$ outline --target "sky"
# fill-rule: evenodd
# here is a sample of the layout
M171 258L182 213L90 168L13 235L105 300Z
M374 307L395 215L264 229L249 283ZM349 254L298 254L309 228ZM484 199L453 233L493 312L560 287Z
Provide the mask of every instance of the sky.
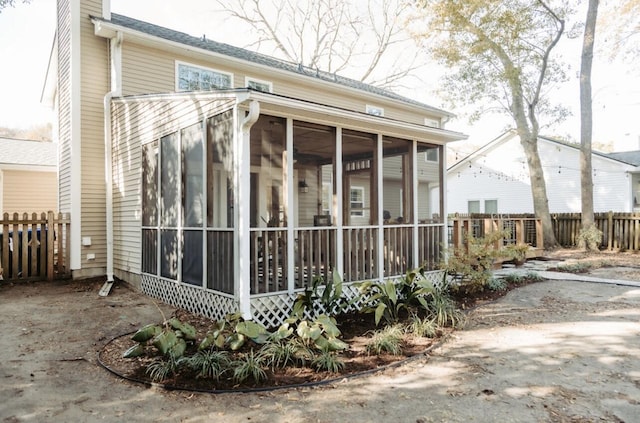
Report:
M0 15L0 77L0 126L26 129L32 126L52 122L54 118L52 111L40 104L40 100L55 30L55 0L32 0L27 4L18 1L16 7L3 9ZM594 126L594 142L612 142L616 151L640 150L640 66L636 65L634 69L620 63L610 63L606 54L600 54L594 62L593 74ZM209 0L112 0L112 11L198 36L206 34L208 38L244 47L245 36L231 23L214 10L214 3ZM471 153L475 147L481 146L498 136L509 123L507 119L490 115L471 125L466 121L464 109L449 109L461 117L447 124L447 128L469 134L469 141L455 143L462 152ZM579 50L567 54L567 60L572 63L572 80L554 93L557 100L572 108L573 116L563 124L552 129L552 135L568 136L578 142L580 134L579 117L579 97L577 73L579 69ZM442 107L442 102L428 87L437 85L437 81L427 81L425 86L411 87L401 94L438 107ZM549 135L544 129L541 135Z

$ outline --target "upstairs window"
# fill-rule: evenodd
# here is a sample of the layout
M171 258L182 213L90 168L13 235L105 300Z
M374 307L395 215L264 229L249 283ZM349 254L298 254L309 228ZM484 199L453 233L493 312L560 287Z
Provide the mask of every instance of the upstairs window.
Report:
M181 62L176 62L176 91L195 91L206 90L225 89L232 88L233 82L233 78L232 74L212 69L205 68Z
M366 105L366 113L371 115L383 117L384 115L384 109L381 107L370 105Z
M271 93L273 90L272 83L268 81L265 81L247 77L246 80L246 87L259 91L264 92Z

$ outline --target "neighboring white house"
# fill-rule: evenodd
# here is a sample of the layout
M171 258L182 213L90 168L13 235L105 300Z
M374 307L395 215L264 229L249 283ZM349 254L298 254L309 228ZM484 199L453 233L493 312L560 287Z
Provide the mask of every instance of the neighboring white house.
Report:
M528 167L520 140L514 130L503 134L452 166L447 170L447 207L449 213L490 213L494 214L533 213L533 204ZM640 152L613 153L609 154L593 152L592 160L594 191L594 212L614 211L627 212L640 210ZM580 179L580 146L540 136L538 140L538 149L545 177L550 213L581 212Z

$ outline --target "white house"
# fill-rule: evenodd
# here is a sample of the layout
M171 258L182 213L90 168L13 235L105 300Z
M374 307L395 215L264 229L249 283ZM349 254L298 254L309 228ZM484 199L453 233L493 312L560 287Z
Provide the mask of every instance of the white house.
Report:
M449 213L489 213L493 214L534 213L528 167L523 149L515 130L503 134L449 168L447 172L447 204ZM631 152L606 154L593 151L592 163L594 190L594 212L614 211L627 212L640 210L640 167L639 152ZM581 212L580 182L580 146L540 136L538 140L538 149L545 176L550 213Z

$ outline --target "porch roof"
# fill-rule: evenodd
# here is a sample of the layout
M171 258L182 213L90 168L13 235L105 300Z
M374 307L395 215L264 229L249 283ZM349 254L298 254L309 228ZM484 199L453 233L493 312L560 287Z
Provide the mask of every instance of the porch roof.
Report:
M467 139L466 135L459 132L436 128L389 118L377 116L319 103L289 97L272 93L267 93L247 88L223 90L152 94L126 96L112 99L116 102L197 101L234 98L236 103L248 108L249 101L256 100L261 104L261 114L269 114L333 126L342 126L361 131L380 133L384 135L413 139L443 144L449 142Z

